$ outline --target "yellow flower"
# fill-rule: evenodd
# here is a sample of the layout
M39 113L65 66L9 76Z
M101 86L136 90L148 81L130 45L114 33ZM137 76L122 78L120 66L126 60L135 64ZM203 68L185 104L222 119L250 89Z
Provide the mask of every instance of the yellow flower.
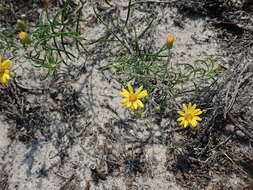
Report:
M143 98L148 95L147 90L143 90L142 92L143 86L139 87L134 94L133 88L131 84L128 84L128 90L122 88L122 92L121 90L120 95L124 96L125 98L124 97L121 101L123 107L129 107L133 110L137 110L137 108L138 106L142 108L144 107L144 104L138 99Z
M6 84L10 77L10 70L8 69L9 67L12 63L10 60L4 60L4 61L0 63L0 81L2 84Z
M184 112L182 111L178 111L176 112L182 116L176 120L180 123L180 125L184 126L185 129L190 123L193 126L191 127L196 127L198 125L198 121L199 121L203 120L197 115L203 114L202 113L201 109L196 109L196 104L192 105L192 103L189 103L188 107L187 108L186 104L184 104L182 105Z
M18 35L18 37L20 40L26 42L24 41L29 41L29 36L27 32L19 32Z
M167 35L166 41L167 39L167 43L171 49L172 46L174 41L174 36L172 35Z

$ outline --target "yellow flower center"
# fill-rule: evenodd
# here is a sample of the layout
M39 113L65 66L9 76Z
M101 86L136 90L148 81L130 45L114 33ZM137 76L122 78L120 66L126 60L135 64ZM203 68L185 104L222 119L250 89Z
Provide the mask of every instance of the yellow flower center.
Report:
M137 95L135 94L130 94L129 97L129 101L131 102L135 102L137 99Z
M194 115L190 113L186 113L184 116L188 121L192 120L194 116Z

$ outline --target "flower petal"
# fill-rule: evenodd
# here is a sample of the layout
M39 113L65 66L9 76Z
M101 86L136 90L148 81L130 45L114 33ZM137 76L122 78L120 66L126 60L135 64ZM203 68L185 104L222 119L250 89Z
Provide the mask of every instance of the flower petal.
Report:
M133 88L131 84L129 82L128 84L128 89L130 94L134 93L133 92Z
M178 123L180 121L182 121L186 118L183 117L181 117L177 119Z
M177 113L183 116L185 115L185 112L181 111L177 111Z
M2 73L0 73L0 81L3 85L4 84L3 77L4 74Z
M140 101L138 98L136 101L136 102L142 109L144 106L145 105L141 102L143 101Z
M141 91L138 95L138 98L143 98L148 95L147 90L143 90L145 91Z
M122 96L128 97L129 95L129 93L126 89L122 88L122 92L121 90L120 94Z
M3 61L0 65L0 68L3 69L7 69L12 63L12 61L8 60Z
M184 122L184 127L185 129L188 125L190 123L186 120L184 120L183 124Z
M9 69L8 72L2 73L0 73L0 82L5 85L9 79L10 78L9 73Z
M193 113L194 115L198 115L202 114L202 111L200 109L196 109L196 111L195 109Z
M134 103L133 101L131 108L132 110L136 110L137 108L137 101L135 101Z
M202 121L202 118L198 117L199 116L194 116L193 120L194 119L197 121Z
M123 107L131 107L132 103L128 101L128 102L122 104Z
M187 112L188 108L187 108L186 104L183 104L182 106L185 112Z
M142 86L138 88L135 93L136 94L138 95L142 90L143 88L143 86Z
M4 74L4 75L8 75L9 77L10 74L10 70L9 69L5 69Z
M188 105L188 110L191 110L192 109L192 105L191 101Z
M124 98L119 101L124 104L130 101L129 100L128 98Z
M198 123L195 119L192 119L190 122L190 124L194 127L196 127Z
M193 104L191 108L192 113L196 108L197 105L195 104Z
M8 83L6 82L10 79L10 75L8 74L4 74L3 77L5 83Z

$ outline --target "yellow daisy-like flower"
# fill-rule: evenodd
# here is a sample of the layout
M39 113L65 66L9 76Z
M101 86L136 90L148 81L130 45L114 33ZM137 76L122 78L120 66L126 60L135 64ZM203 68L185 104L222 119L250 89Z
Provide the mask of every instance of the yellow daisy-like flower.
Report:
M142 108L144 107L144 104L138 99L143 98L148 95L147 90L142 90L143 88L143 86L139 87L134 93L133 88L131 84L128 84L128 90L122 88L122 92L121 90L120 95L124 96L125 98L124 97L121 101L123 107L129 107L133 110L137 110L138 106Z
M22 41L29 41L29 36L27 32L19 32L18 34L18 38Z
M174 40L174 36L172 35L167 35L166 40L167 40L167 44L171 47L172 47Z
M9 67L12 63L12 61L8 60L4 60L4 61L0 63L0 81L2 84L6 84L7 82L10 78L10 70L8 69Z
M176 120L180 123L180 125L184 126L185 129L189 124L193 126L191 127L196 127L198 125L198 121L199 121L203 120L197 115L203 114L202 113L201 109L196 109L196 104L192 105L192 103L190 103L189 102L188 107L184 104L182 105L184 112L182 111L178 111L176 112L182 116Z

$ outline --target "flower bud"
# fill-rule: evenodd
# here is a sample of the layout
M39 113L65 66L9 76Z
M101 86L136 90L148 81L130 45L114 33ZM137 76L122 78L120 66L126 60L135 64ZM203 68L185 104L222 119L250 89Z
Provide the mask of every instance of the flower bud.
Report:
M161 107L160 106L156 106L154 109L154 110L156 113L160 113L161 109Z
M172 35L167 35L166 41L167 39L168 48L171 49L173 45L174 40L174 36Z
M26 32L19 32L18 34L18 38L24 43L30 43L30 37L28 33Z
M134 114L137 119L138 117L138 119L142 117L142 113L137 111L134 113Z
M27 26L25 22L22 20L18 20L17 23L17 31L26 31L27 30Z

